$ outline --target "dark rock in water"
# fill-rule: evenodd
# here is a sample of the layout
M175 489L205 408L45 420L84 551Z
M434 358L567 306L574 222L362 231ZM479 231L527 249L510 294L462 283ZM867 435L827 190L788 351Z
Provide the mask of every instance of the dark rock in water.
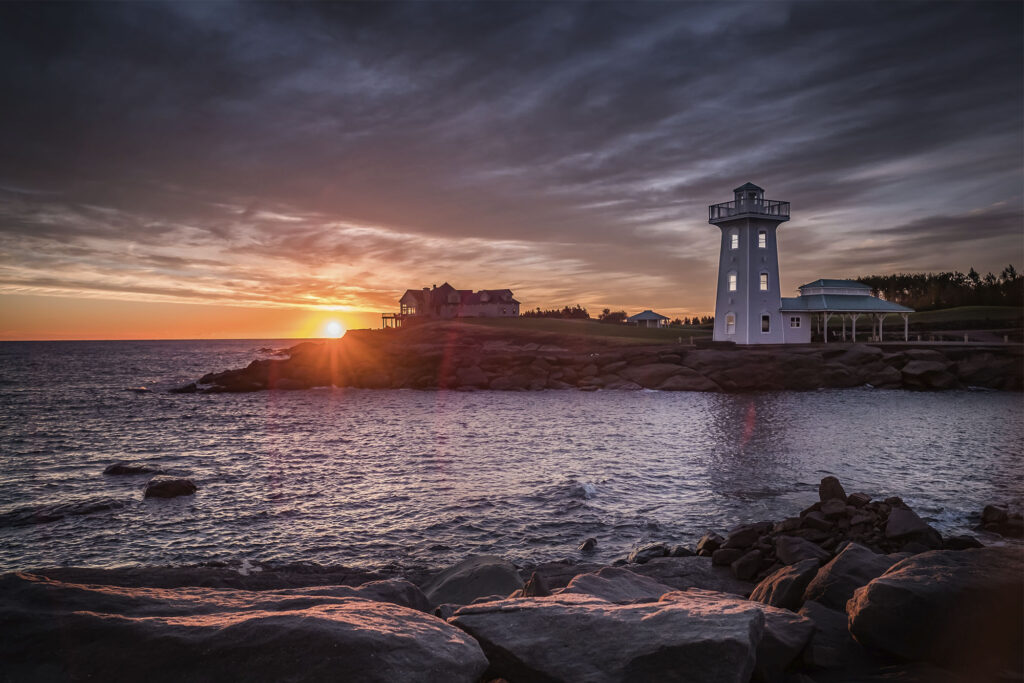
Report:
M827 476L820 481L819 488L819 500L823 503L831 499L838 499L845 503L848 499L844 489L838 479L833 476Z
M982 513L982 524L993 523L1001 523L1007 521L1008 517L1008 510L1004 507L993 505L986 505Z
M663 543L652 543L633 550L627 558L628 563L633 564L643 564L656 557L665 557L668 553L668 549Z
M687 557L695 555L694 551L688 547L683 545L673 545L668 551L668 557Z
M195 382L192 382L176 387L169 389L169 393L182 394L186 394L195 393L198 391L198 387Z
M996 671L1009 672L1007 679L1021 676L1021 647L1024 637L1024 553L1020 548L992 547L959 551L934 551L907 558L856 592L848 607L850 632L862 644L904 659L930 661L943 666L970 671L976 680L995 680Z
M304 680L333 680L342 672L358 673L359 680L385 682L405 680L476 682L488 665L475 640L431 615L386 602L330 594L330 586L315 592L291 591L246 591L204 588L138 589L68 584L21 572L0 576L0 622L5 626L0 651L5 680L103 680L194 681L233 680L263 681L292 680L299 674Z
M153 497L164 498L169 498L187 495L192 495L197 491L197 487L190 479L153 479L147 485L145 490L144 497L149 498Z
M725 539L717 533L711 532L706 532L698 542L696 548L699 555L705 556L713 554L717 550L724 544Z
M896 562L895 558L877 554L867 548L850 542L833 560L820 569L805 591L804 601L813 600L833 609L844 610L847 602L853 595L854 591L885 572Z
M591 552L596 548L597 544L597 540L592 537L585 539L578 547L579 552Z
M756 549L748 552L731 564L731 568L735 578L745 581L750 581L756 576L760 568L763 557L761 551Z
M820 566L819 559L805 559L790 566L782 567L761 581L750 595L750 599L771 606L795 611L800 608L805 590L810 581L815 577Z
M136 465L123 461L119 461L108 466L103 470L103 474L108 475L128 475L151 474L159 474L161 470L142 465Z
M728 566L739 559L745 554L744 550L736 548L722 548L712 553L712 563L716 566Z
M728 593L746 597L754 587L752 583L736 579L727 567L714 566L710 558L693 556L677 558L667 557L654 559L643 565L630 565L629 570L680 590L695 588Z
M784 564L791 565L809 559L815 559L821 564L831 559L831 554L816 544L805 539L793 536L778 536L776 540L776 553L779 560Z
M799 517L792 517L783 520L775 524L773 528L773 533L778 534L796 530L800 528L802 524L802 519Z
M512 592L523 587L524 583L513 565L499 557L493 556L473 556L441 572L422 586L423 590L433 605L445 603L468 604L477 598L494 595L506 596Z
M765 628L765 616L756 603L718 608L712 598L673 591L673 599L650 603L618 605L586 595L565 594L533 599L518 599L461 608L449 621L471 635L481 644L491 663L489 675L513 681L583 681L684 680L696 683L749 680L754 670L757 648Z
M927 532L931 527L921 519L918 515L908 508L904 508L896 507L891 510L885 528L885 537L892 539L904 538Z
M577 576L564 588L558 591L559 594L574 594L587 595L618 604L625 604L656 601L663 595L677 589L624 568L605 567L595 573L582 574Z
M542 563L533 568L526 573L521 572L521 576L529 577L535 574L543 581L544 585L550 592L567 585L576 575L597 571L605 565L586 562L576 563L566 560Z

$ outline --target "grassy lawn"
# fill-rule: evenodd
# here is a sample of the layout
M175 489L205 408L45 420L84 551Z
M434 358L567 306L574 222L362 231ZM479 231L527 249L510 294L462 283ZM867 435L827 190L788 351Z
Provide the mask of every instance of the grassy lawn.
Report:
M681 336L684 341L692 337L707 337L711 335L710 326L702 327L641 328L628 325L604 324L591 320L571 320L551 318L466 318L463 322L475 325L521 331L540 332L583 337L599 337L625 340L637 343L669 343L678 341Z
M955 328L960 324L966 323L974 325L981 323L991 323L993 327L1001 327L1019 325L1024 314L1021 309L1011 306L966 306L953 308L930 311L917 312L910 315L910 324L935 325L947 325Z

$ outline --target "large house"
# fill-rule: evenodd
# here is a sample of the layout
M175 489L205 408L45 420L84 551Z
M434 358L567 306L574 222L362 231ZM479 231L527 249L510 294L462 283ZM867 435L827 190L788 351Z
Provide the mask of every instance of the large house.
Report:
M469 290L457 290L445 281L444 285L407 290L399 300L400 312L396 314L382 314L383 327L397 327L402 325L404 321L411 319L448 319L472 317L515 317L519 315L519 302L514 299L512 291L507 289L473 291Z
M858 319L871 323L871 337L880 338L886 316L895 314L903 318L903 338L908 339L908 318L912 309L872 296L870 287L854 281L821 279L800 287L800 297L781 298L779 279L779 261L776 235L780 224L790 219L790 202L764 199L764 189L749 183L734 189L734 201L709 206L709 222L721 229L720 257L713 340L747 344L810 343L812 323L816 323L819 331L827 331L830 319L840 318L842 322L842 338L846 339L846 322L851 322L852 341L856 341ZM822 337L828 341L827 332Z

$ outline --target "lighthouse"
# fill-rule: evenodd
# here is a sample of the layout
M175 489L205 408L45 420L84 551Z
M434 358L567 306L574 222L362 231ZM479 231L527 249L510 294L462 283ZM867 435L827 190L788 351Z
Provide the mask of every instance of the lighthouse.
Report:
M721 243L713 337L714 341L731 341L742 345L785 342L780 294L777 231L781 223L789 220L790 202L764 199L764 189L748 182L734 190L734 200L709 206L709 222L721 229Z

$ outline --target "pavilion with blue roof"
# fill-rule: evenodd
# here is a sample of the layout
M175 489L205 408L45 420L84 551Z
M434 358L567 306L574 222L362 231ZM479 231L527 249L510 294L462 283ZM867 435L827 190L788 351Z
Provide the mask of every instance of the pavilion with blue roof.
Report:
M856 332L857 320L863 316L872 318L872 337L880 339L885 316L892 314L901 315L904 321L904 339L909 340L909 315L913 309L872 296L870 287L860 282L849 280L820 279L799 287L800 295L796 297L782 297L780 310L784 314L804 314L818 317L819 329L827 330L830 318L838 315L843 319L842 338L846 341L846 320L851 320L852 341L856 342ZM827 344L827 333L823 337Z

